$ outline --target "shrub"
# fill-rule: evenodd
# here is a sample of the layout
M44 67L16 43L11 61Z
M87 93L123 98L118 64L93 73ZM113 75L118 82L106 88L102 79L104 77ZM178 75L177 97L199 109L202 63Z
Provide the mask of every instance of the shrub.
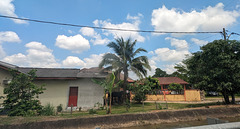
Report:
M89 112L89 114L97 114L97 111L94 109L90 109Z
M57 105L57 112L61 112L63 109L62 105L61 103L58 107Z
M53 106L49 103L45 106L44 107L42 111L42 115L48 116L55 115L55 111Z

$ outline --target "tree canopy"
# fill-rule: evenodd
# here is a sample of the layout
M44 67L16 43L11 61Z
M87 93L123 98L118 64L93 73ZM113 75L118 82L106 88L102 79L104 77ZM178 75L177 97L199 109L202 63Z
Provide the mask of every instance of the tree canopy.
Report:
M11 72L12 78L13 76L11 83L5 88L4 89L4 94L8 94L6 96L6 98L3 103L4 108L9 116L22 116L35 115L39 115L42 111L42 107L39 100L37 99L39 94L42 94L44 89L46 89L41 86L36 86L33 82L36 76L35 74L35 70L32 70L27 74L17 72L19 71L13 70Z
M193 55L185 61L189 72L189 81L196 87L206 91L214 91L221 92L223 95L226 103L230 103L229 101L229 97L227 96L231 95L232 97L232 102L235 103L235 96L234 96L238 91L239 93L240 85L240 42L235 40L230 40L226 41L222 40L216 40L206 45L201 47L201 51L196 52L191 54Z
M101 68L104 66L106 66L105 70L114 70L119 80L119 75L122 71L124 75L123 86L123 91L124 89L123 96L123 101L127 100L126 99L126 93L128 73L129 70L133 71L138 77L142 78L142 77L147 75L147 69L151 70L148 60L149 59L145 56L136 56L140 53L143 52L147 52L146 50L142 48L137 48L136 50L136 45L137 41L132 41L130 38L125 41L123 38L119 38L115 39L115 42L111 42L107 45L110 49L111 47L115 53L106 53L103 57L102 61L100 62L99 67Z

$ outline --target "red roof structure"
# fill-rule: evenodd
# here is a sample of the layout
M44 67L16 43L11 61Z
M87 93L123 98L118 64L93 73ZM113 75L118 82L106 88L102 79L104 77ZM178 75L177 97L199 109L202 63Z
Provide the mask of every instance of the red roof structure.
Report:
M185 84L189 84L189 83L177 77L156 77L159 81L160 85L168 85L172 83L176 83L184 85Z

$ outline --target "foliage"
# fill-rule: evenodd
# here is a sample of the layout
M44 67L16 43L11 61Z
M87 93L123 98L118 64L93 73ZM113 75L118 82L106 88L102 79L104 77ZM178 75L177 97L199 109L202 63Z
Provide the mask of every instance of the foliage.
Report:
M117 42L111 42L107 45L110 49L111 47L115 53L116 54L110 53L106 53L103 57L102 61L100 62L99 67L101 68L104 66L108 66L104 69L107 70L114 70L116 75L117 79L120 79L120 74L122 71L124 75L123 86L123 91L124 89L123 96L123 100L125 103L126 98L127 82L128 74L128 70L130 70L134 72L135 74L141 78L147 75L147 70L145 69L151 69L149 64L147 56L140 56L136 57L139 53L143 52L147 52L145 49L141 48L135 49L137 41L131 41L131 39L130 38L125 41L124 40L123 38L118 38L114 40Z
M181 90L183 90L183 86L181 84L175 83L171 83L168 88L168 90L175 91L178 93L180 93Z
M202 51L196 52L192 54L192 56L185 61L188 69L189 69L189 81L196 87L206 91L214 91L221 92L224 97L226 103L230 103L228 95L232 96L233 103L235 103L235 98L234 94L238 93L240 88L240 42L235 40L230 40L226 41L222 40L216 40L211 43L209 43L201 48Z
M12 80L10 84L5 88L4 89L4 94L8 94L6 96L6 98L3 103L4 108L9 116L21 116L34 115L38 115L41 113L42 107L39 100L37 100L39 94L42 94L44 89L41 85L40 87L35 85L33 82L34 78L36 77L35 73L36 71L35 70L31 70L28 74L20 73L19 72L15 70L11 70Z
M157 68L155 70L155 75L154 73L153 77L168 77L169 76L166 72L166 71L161 70L163 69Z
M178 77L183 80L187 82L189 82L189 78L188 71L189 71L184 63L185 63L183 60L183 64L179 64L181 63L175 65L174 68L177 70L170 75L172 77Z
M126 99L125 105L127 113L128 112L131 106L130 100L128 99Z
M143 79L135 83L134 84L131 88L131 89L134 93L134 98L133 98L136 102L141 103L146 100L146 94L147 94L153 90L151 89L152 83L146 79Z
M183 86L181 84L175 83L171 83L168 88L170 90L175 90L175 91L179 90L183 90Z
M89 112L89 114L97 114L97 111L94 109L90 109Z
M41 114L45 116L51 116L55 115L55 113L54 106L53 106L49 103L46 105L45 105L43 109Z
M57 106L57 112L62 112L63 108L61 103L60 105Z
M106 95L107 91L110 95L109 98L110 98L109 103L110 101L109 106L109 113L111 113L111 102L112 94L112 90L118 86L121 81L120 81L115 84L115 75L113 71L112 74L111 74L104 80L98 80L92 79L93 82L100 85L104 88L105 92L104 94L105 100L107 100ZM108 109L106 107L106 109L108 113ZM107 106L107 103L106 104Z

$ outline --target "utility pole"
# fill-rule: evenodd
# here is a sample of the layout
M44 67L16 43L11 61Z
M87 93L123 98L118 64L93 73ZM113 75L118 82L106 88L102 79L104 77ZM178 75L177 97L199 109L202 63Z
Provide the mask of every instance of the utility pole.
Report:
M225 28L223 28L223 33L224 39L226 42L226 33Z

